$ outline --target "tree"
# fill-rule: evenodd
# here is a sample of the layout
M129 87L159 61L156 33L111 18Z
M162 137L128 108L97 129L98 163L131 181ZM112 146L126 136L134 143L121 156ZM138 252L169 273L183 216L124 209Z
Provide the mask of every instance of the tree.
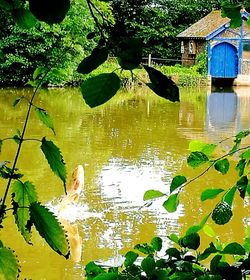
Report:
M115 37L124 36L136 36L142 39L144 43L143 53L146 57L150 52L154 57L166 58L175 60L179 59L181 55L180 53L179 42L175 36L210 12L214 8L219 8L220 0L208 1L183 1L169 0L148 1L142 0L131 3L131 1L113 0L111 4L113 8L116 23L111 32L111 36Z
M87 40L86 35L94 29L94 23L89 14L87 6L85 2L80 0L75 0L71 2L71 7L65 19L62 23L51 26L45 23L34 20L34 26L27 29L18 21L18 24L15 23L14 19L9 16L9 12L1 8L0 21L1 26L0 39L0 49L3 55L2 62L0 65L0 85L23 85L31 79L34 71L38 65L41 67L49 67L57 62L59 65L57 70L52 71L46 78L44 83L57 85L55 84L62 84L79 82L80 77L75 75L76 69L82 57L89 54L93 45L92 41ZM59 64L57 59L60 58Z

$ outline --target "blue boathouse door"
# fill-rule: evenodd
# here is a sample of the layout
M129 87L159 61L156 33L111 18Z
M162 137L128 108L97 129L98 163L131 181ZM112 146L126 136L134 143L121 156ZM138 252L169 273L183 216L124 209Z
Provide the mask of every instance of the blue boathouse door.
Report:
M237 77L238 69L238 58L237 51L236 47L231 44L225 42L215 45L212 49L212 54L210 68L211 66L210 73L213 78L235 78Z

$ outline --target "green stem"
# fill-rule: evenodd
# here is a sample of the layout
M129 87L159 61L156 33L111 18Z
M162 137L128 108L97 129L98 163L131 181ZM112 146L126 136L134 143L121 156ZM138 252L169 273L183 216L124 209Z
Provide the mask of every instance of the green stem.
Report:
M232 155L237 152L248 149L249 147L250 149L250 145L245 147L240 148L235 151L232 151L226 154L225 154L218 158L213 161L211 165L208 166L205 170L195 177L191 179L185 184L181 187L179 191L181 191L181 189L185 187L202 176L212 168L215 164L217 162L222 159L227 157L228 156Z
M99 31L102 38L103 39L105 39L105 37L101 26L99 22L97 17L95 15L93 11L92 6L94 6L92 2L90 0L86 0L88 7L89 10L92 17L95 22L96 26Z
M5 204L9 190L13 177L16 167L17 163L20 153L23 141L24 141L24 137L28 123L29 118L34 99L36 94L42 83L44 79L50 71L51 69L50 67L44 74L40 81L36 87L30 100L23 128L18 146L13 164L10 175L5 191L2 201L1 208L0 207L1 214L3 214L2 211L4 211L5 205Z

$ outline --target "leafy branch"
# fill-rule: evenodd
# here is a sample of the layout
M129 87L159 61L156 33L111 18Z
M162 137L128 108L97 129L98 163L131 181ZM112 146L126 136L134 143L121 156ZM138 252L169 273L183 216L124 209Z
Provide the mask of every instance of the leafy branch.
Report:
M66 258L68 258L70 253L68 241L64 229L58 220L51 211L41 204L38 200L35 188L29 181L23 183L20 179L24 175L17 173L17 164L23 142L29 140L41 142L41 149L45 156L49 164L51 169L63 182L65 194L66 192L66 171L64 162L59 148L51 141L47 141L44 136L41 140L37 139L25 138L25 135L30 117L31 109L34 108L37 116L43 123L55 133L52 120L45 110L33 104L36 95L44 80L52 68L52 66L45 70L38 67L33 76L33 86L35 86L31 97L28 101L28 107L21 133L18 129L17 135L12 137L18 145L12 166L11 168L7 167L8 161L0 163L0 177L8 180L4 194L1 200L0 213L0 228L7 211L11 209L6 207L6 200L12 184L12 204L13 214L17 227L27 244L31 244L31 230L33 225L39 233L46 241L49 246L55 251ZM9 265L0 262L0 274L6 276L12 275L7 279L16 279L19 269L16 258L11 250L0 246L0 260L6 256ZM13 106L15 107L23 97L14 100ZM11 138L6 138L0 141L0 147L4 141ZM15 180L13 184L10 183ZM9 270L12 270L11 274Z
M198 141L193 141L194 144L190 143L192 153L188 156L187 161L188 165L195 168L205 163L212 162L208 167L196 176L188 181L184 175L178 175L173 178L170 185L170 194L163 193L157 190L147 190L144 195L144 200L148 201L153 200L166 196L167 200L163 203L163 207L169 212L175 212L179 204L179 196L182 190L188 185L202 177L213 167L224 176L229 171L230 164L227 158L228 157L241 152L239 161L236 167L240 178L233 187L229 188L220 201L209 215L209 217L212 213L212 219L218 224L225 224L230 220L233 214L231 209L236 190L238 190L243 200L247 192L250 196L249 181L246 172L245 167L247 167L250 159L250 145L242 147L239 147L243 138L247 137L250 133L250 130L240 131L235 137L234 144L228 153L224 154L216 159L212 160L210 158L216 146L212 144L205 144ZM202 202L203 200L215 198L219 194L225 190L223 189L208 189L202 192L201 197ZM148 207L148 202L143 205Z
M7 184L2 200L2 202L0 208L0 224L4 216L1 215L4 213L5 204L9 190L12 180L13 175L15 171L18 160L20 154L23 141L24 137L27 127L30 114L33 102L34 99L38 90L42 84L45 78L50 71L51 69L49 68L43 75L41 79L34 90L31 98L29 104L25 119L18 146L14 160L11 170L10 177Z
M239 148L237 150L228 152L229 153L225 154L218 158L214 160L213 161L207 168L198 175L191 179L180 187L179 191L180 191L185 187L195 181L201 177L211 169L215 164L221 160L238 152L246 150L250 148L250 145L245 147Z
M104 19L102 14L100 12L95 6L92 2L91 0L86 0L90 13L92 17L95 22L97 28L100 34L102 39L105 40L106 40L106 38L104 34L103 27L104 26L101 26L98 20L98 19L94 13L93 8L97 11L98 11L99 14L101 14L103 19Z

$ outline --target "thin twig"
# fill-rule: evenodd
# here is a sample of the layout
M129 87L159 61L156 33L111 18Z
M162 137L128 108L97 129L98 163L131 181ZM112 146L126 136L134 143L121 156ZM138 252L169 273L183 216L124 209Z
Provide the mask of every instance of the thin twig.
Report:
M17 150L13 164L12 169L11 167L10 177L7 184L2 201L0 208L0 212L1 214L5 212L4 211L5 204L9 190L13 177L16 167L17 163L20 153L23 141L24 141L24 137L28 123L29 118L31 111L32 106L34 106L33 103L35 97L38 90L41 86L45 78L52 69L54 66L52 63L51 66L45 71L35 88L32 95L31 99L29 100L29 104L22 132L20 138ZM58 61L60 61L64 54L64 52L63 51L57 60ZM67 193L65 183L64 185L64 192Z
M101 26L99 22L97 17L95 15L92 8L94 6L92 2L90 0L86 0L90 13L92 17L95 22L96 26L99 31L102 38L105 39L105 35L104 34Z
M243 150L249 149L250 147L250 145L238 149L234 151L232 151L228 153L223 155L215 160L204 170L198 175L191 179L181 186L180 187L178 190L178 193L180 193L183 188L195 181L201 177L211 169L215 164L215 163L224 158L231 155ZM147 206L148 204L148 200L145 204L140 207L140 209ZM153 198L155 199L151 199L151 201L159 199L157 198ZM162 195L168 196L170 194L166 194L166 193Z
M240 151L245 150L249 148L250 148L250 144L249 146L243 147L238 149L234 151L228 152L230 153L225 154L213 161L211 165L198 175L195 177L191 179L185 184L183 184L179 190L180 192L180 190L188 185L202 176L207 172L213 167L215 163L224 158Z

